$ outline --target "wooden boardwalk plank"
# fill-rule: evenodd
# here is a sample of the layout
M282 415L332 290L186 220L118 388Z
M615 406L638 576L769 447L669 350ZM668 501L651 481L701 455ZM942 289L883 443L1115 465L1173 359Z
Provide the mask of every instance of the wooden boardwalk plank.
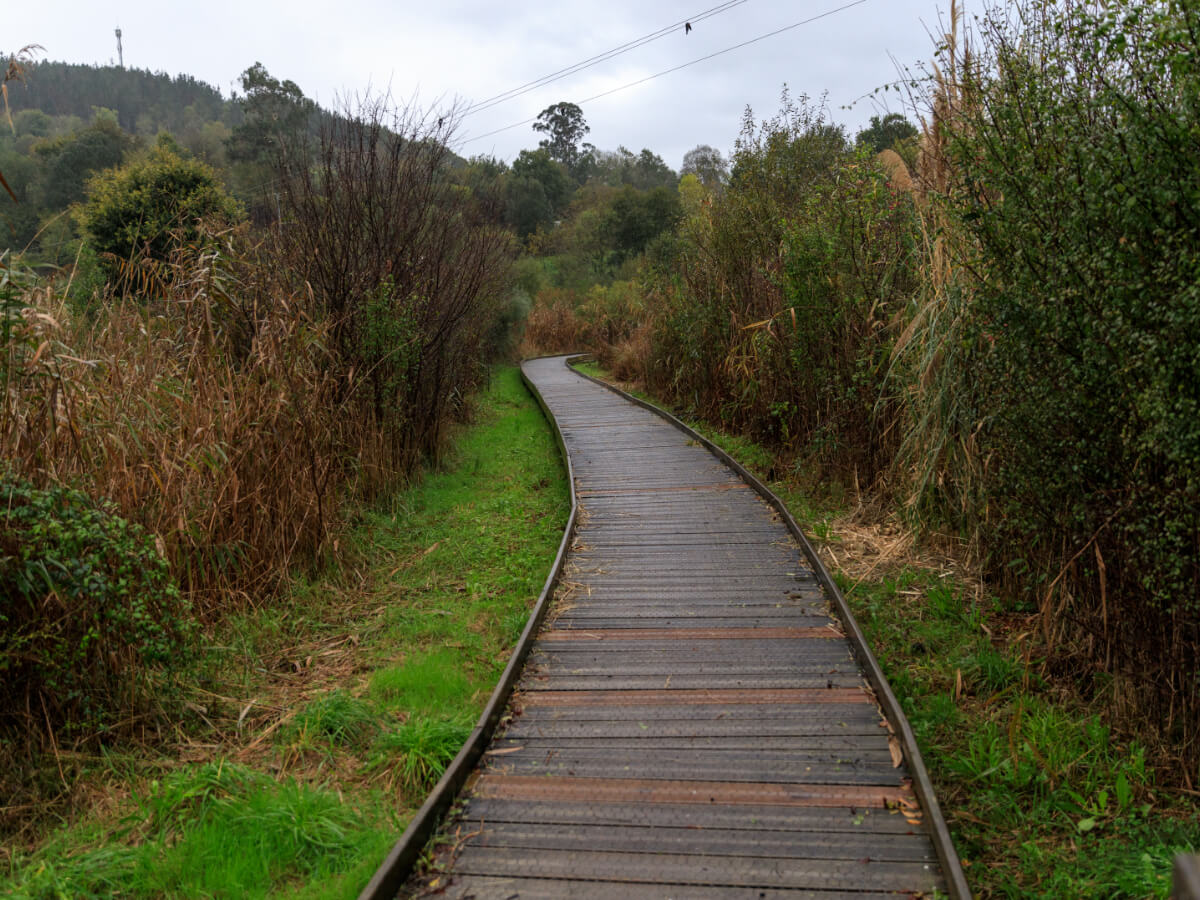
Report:
M947 883L910 775L842 625L830 615L831 603L784 522L733 470L668 422L569 371L560 358L527 362L524 369L555 416L572 462L581 514L555 603L531 650L504 724L485 752L440 851L441 873L417 888L438 896L467 898L652 897L856 898L946 890Z
M884 890L927 894L945 887L936 874L936 865L928 862L877 862L867 858L849 861L843 860L713 856L691 854L591 851L587 850L516 852L511 848L492 848L473 843L464 847L454 866L463 875L507 876L604 881L614 882L609 896L624 896L620 884L631 882L705 886L809 889L814 890Z
M614 887L609 882L483 876L473 878L468 882L452 883L437 895L448 900L481 900L488 898L531 900L603 900L614 897ZM708 886L635 883L626 882L619 885L619 897L623 900L670 900L676 898L691 900L898 900L893 893L792 890L779 889L712 887Z

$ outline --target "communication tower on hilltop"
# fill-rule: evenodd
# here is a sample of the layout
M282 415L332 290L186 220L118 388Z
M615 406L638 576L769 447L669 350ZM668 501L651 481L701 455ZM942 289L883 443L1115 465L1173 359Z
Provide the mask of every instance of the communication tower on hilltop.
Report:
M123 60L122 35L122 29L118 26L115 30L115 35L117 39L117 43L119 67L123 68Z

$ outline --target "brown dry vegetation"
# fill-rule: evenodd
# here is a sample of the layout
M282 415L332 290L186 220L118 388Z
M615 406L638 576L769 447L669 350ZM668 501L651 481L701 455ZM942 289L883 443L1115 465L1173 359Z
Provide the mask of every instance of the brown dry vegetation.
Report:
M53 283L29 290L10 348L10 378L0 437L13 474L40 483L68 483L115 502L122 513L156 535L180 583L203 611L268 594L294 561L312 562L337 521L337 501L330 491L347 446L356 446L352 423L330 413L333 385L326 363L328 329L303 311L303 298L285 295L277 282L263 280L268 269L234 263L235 242L246 237L226 231L221 249L193 256L182 250L171 267L171 292L164 301L148 305L131 298L114 300L94 319L72 313Z
M69 279L41 280L9 267L0 272L3 328L0 448L5 482L35 491L69 485L94 504L102 521L129 522L166 561L174 600L149 615L137 640L107 626L120 602L67 580L38 603L41 565L57 573L73 561L55 559L53 524L45 562L9 554L15 585L4 617L21 627L0 646L0 671L21 672L33 664L39 677L24 687L5 681L0 694L5 819L58 791L46 765L114 740L158 736L191 700L173 689L158 696L142 668L177 669L194 649L163 642L165 633L195 643L240 609L274 602L290 576L338 558L347 500L370 499L403 483L419 465L441 453L449 425L467 412L470 394L487 378L487 364L506 340L501 308L514 246L509 233L488 223L487 198L455 187L446 176L447 149L420 117L392 114L387 103L368 101L355 114L331 121L313 146L290 146L282 180L284 223L263 233L211 222L197 241L177 240L170 258L115 261L123 291L71 302ZM98 707L83 692L73 705L55 705L54 641L64 641L113 688ZM5 518L4 544L12 537L39 524ZM98 564L120 564L116 551L102 550ZM96 545L94 537L69 531L66 538ZM112 580L113 599L130 588Z

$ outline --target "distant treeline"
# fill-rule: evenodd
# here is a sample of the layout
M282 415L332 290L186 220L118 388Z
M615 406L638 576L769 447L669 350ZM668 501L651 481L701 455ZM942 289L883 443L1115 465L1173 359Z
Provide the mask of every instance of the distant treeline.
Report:
M75 116L85 123L92 119L96 108L112 109L116 114L118 124L125 132L152 135L161 130L184 132L198 121L221 121L231 128L241 123L241 107L223 96L218 89L190 75L171 76L166 73L104 65L92 65L50 61L35 63L28 67L26 85L9 84L9 104L13 113L29 109L39 110L50 116Z

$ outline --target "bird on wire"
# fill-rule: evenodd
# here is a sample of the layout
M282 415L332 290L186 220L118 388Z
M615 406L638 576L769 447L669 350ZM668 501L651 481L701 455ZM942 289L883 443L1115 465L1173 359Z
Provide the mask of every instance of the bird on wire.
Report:
M685 35L690 33L694 27L689 22L685 22Z

